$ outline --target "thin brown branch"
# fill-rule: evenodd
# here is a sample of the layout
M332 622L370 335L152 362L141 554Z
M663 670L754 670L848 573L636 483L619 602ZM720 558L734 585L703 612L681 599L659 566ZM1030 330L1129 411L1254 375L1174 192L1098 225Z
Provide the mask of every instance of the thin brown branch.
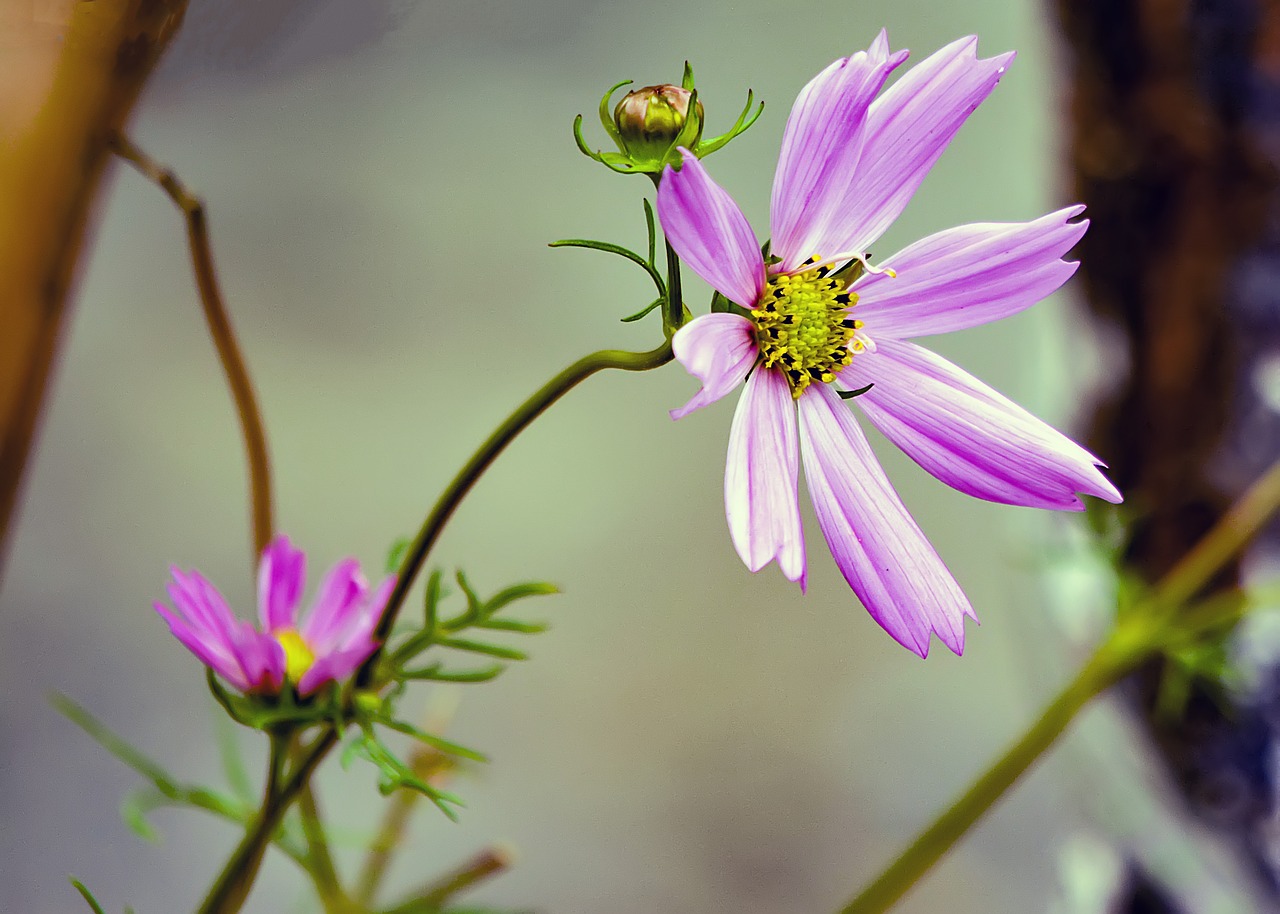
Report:
M411 899L389 910L384 914L426 914L440 910L452 897L495 875L499 874L510 868L515 858L514 850L504 846L496 845L485 849L471 859L414 894Z
M265 430L254 388L232 327L218 282L212 252L206 211L203 201L186 187L172 170L159 164L123 134L115 134L110 149L163 190L184 214L193 269L203 311L232 395L244 439L250 478L254 567L274 532L272 481Z

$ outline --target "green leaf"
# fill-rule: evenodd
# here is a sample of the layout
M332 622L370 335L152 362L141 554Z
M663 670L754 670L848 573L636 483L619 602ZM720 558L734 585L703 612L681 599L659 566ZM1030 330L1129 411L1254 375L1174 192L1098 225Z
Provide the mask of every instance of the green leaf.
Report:
M100 745L130 768L155 785L162 793L173 794L179 790L176 780L160 765L139 750L133 747L99 721L86 709L64 694L53 691L48 698L54 708L83 730Z
M392 545L388 552L386 563L386 569L387 573L393 573L398 571L403 563L405 557L413 543L412 539L408 537L399 537Z
M477 683L491 681L506 670L506 666L499 664L473 670L458 670L454 671L443 669L441 664L437 663L417 670L404 670L399 675L406 680L419 680L458 683Z
M539 634L548 630L549 626L544 623L532 623L502 618L490 618L477 623L475 627L485 629L514 632L526 634Z
M488 757L478 751L424 731L406 722L390 718L381 718L377 721L384 726L409 736L444 753L482 763L488 763Z
M451 807L464 805L460 799L451 793L438 790L417 776L412 769L380 742L371 728L365 730L343 754L344 765L352 753L371 762L379 771L378 789L384 795L388 795L398 789L405 788L414 790L429 799L451 820L457 821L457 812Z
M660 306L665 305L666 299L662 297L656 299L639 311L631 315L621 318L620 321L626 323L638 321Z
M528 582L511 586L500 591L488 600L486 606L486 615L493 615L514 601L532 596L547 595L553 595L561 593L560 589L555 585L548 582Z
M70 884L78 891L82 898L95 914L104 914L104 910L92 894L83 883L74 877L69 877Z
M572 247L596 250L621 256L641 267L649 276L654 283L660 295L666 296L665 281L651 262L625 247L607 242L588 239L562 239L548 244L551 248L566 247Z
M519 650L469 639L449 637L440 639L437 643L439 646L461 651L482 654L501 659L521 661L529 658L525 652Z

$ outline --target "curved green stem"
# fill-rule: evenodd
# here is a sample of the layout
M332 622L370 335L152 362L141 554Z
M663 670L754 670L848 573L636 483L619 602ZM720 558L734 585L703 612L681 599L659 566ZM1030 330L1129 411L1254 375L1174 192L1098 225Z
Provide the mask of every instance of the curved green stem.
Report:
M1169 635L1183 630L1180 608L1207 584L1230 559L1246 545L1280 508L1280 461L1276 462L1242 495L1216 525L1155 585L1147 598L1122 619L1073 680L1050 703L1031 727L891 864L874 881L841 910L840 914L883 914L915 885L1055 741L1088 703L1160 650Z
M956 842L1058 738L1082 708L1132 668L1122 654L1118 656L1109 641L1088 661L1078 675L1055 697L1029 729L886 869L852 901L841 910L841 914L879 914L890 909Z
M530 424L547 409L582 381L602 370L647 371L664 365L674 357L668 340L654 350L639 353L619 350L602 350L584 357L563 370L519 406L482 444L445 489L427 517L405 556L398 572L396 584L374 634L375 639L381 643L387 639L408 593L449 519L477 481L507 446ZM374 654L356 677L359 685L368 685L378 655Z

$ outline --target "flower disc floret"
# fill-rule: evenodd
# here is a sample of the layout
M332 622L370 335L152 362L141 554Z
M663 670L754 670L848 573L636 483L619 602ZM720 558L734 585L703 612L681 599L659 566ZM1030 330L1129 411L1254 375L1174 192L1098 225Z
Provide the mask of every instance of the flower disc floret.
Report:
M857 302L857 295L847 290L843 282L831 275L830 267L823 265L792 273L780 273L770 277L760 301L751 314L763 368L777 368L785 373L794 398L798 399L812 382L830 383L865 345L856 335L863 324L850 316L849 309ZM818 264L819 258L814 256L806 264Z

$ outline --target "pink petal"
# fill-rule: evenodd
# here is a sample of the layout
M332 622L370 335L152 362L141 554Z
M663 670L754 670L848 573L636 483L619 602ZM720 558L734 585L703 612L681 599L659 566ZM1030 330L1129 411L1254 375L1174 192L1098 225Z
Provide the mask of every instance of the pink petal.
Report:
M943 482L967 494L1002 503L1054 509L1081 510L1085 507L1076 493L1085 493L1119 504L1122 496L1100 471L1098 458L986 385L938 355L907 341L879 340L876 351L858 355L841 383L875 386L856 400L876 427L921 466Z
M725 482L726 513L732 541L745 564L754 573L776 558L785 578L805 584L805 562L803 536L798 505L798 465L795 408L790 389L782 372L759 367L748 381L737 408L731 428Z
M364 639L345 649L333 651L318 659L303 675L297 685L298 693L305 698L329 681L341 681L351 676L376 648L376 643L366 634Z
M843 223L841 212L847 187L855 178L867 133L869 106L891 72L907 58L907 51L890 54L886 34L882 31L869 49L835 61L811 81L800 93L788 118L774 180L771 201L772 252L781 258L780 270L791 271L811 255L831 256L846 249L828 247L836 233L832 227Z
M221 636L183 618L162 603L156 602L154 608L168 624L172 635L204 664L241 691L249 689L249 682L238 659L232 652L228 644L222 640Z
M350 616L364 604L368 586L367 580L361 572L358 561L354 559L346 559L336 564L324 577L312 607L301 628L303 638L314 653L323 654L336 637L349 624Z
M961 330L1018 313L1058 289L1075 271L1078 264L1060 259L1084 236L1088 221L1070 222L1084 211L1084 206L1073 206L1025 223L973 224L947 230L923 239L883 262L897 272L897 279L885 274L865 275L854 287L859 296L857 315L874 339L915 337Z
M236 641L236 649L249 684L249 689L266 692L278 692L284 684L286 660L283 648L273 636L257 631L248 622L242 622Z
M260 619L264 630L269 632L296 626L296 610L302 595L305 578L305 554L293 547L288 537L282 534L278 536L265 548L259 565L258 580L258 602Z
M684 162L679 171L666 167L661 181L657 198L657 209L663 230L675 251L707 283L735 303L751 309L764 289L764 264L758 243L744 215L728 193L712 180L695 156L681 148Z
M799 401L800 442L807 482L821 530L844 577L875 620L899 643L923 657L928 653L930 636L934 631L955 654L963 653L965 616L974 616L971 605L888 481L851 412L830 384L812 386Z
M742 382L756 360L758 353L752 322L740 315L728 313L712 313L697 317L678 331L672 341L675 357L685 369L702 383L702 389L683 407L669 411L672 419L679 419L693 411L715 402L730 392Z
M1012 52L988 59L976 58L977 38L972 36L951 43L908 71L870 107L859 165L843 189L839 220L822 249L828 254L847 251L865 252L900 215L926 175L971 113L987 98L1015 56Z

